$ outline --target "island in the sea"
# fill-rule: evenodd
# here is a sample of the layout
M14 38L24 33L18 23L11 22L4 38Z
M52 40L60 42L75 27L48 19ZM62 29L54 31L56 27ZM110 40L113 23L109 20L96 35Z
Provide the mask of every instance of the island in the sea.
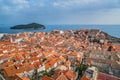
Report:
M12 29L19 29L19 30L23 29L27 29L30 30L28 29L32 30L30 29L34 30L41 29L45 29L45 26L41 24L35 23L29 23L31 24L21 25L17 25L9 28Z

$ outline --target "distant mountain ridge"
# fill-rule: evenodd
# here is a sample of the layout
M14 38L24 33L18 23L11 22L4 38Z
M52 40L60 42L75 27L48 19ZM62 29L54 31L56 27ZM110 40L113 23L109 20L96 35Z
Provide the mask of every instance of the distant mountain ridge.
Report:
M31 24L21 25L17 25L9 28L12 29L34 29L32 30L41 29L45 29L45 26L41 24L35 23L29 23Z

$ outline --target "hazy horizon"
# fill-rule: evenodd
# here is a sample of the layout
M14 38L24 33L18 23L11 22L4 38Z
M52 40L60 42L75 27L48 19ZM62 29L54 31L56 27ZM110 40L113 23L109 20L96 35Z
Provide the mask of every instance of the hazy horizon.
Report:
M36 23L41 24L47 26L56 26L54 25L59 26L59 25L62 26L60 25L66 26L64 25L68 26L72 26L70 25L77 26L84 26L82 27L87 26L97 26L95 27L100 26L110 26L108 27L113 26L120 26L120 24L44 24L37 22L31 22L29 23L21 23L15 24L17 23L13 24L0 24L0 27L12 27L18 25L22 25L23 24L24 25L32 23Z

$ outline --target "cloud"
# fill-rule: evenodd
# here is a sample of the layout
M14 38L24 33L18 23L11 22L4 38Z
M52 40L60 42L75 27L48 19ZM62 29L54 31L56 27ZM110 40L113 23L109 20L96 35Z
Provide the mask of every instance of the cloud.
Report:
M2 13L6 13L4 14L9 13L7 14L12 13L14 14L19 13L19 15L22 11L24 15L24 12L31 12L29 11L33 12L31 11L36 11L36 12L40 10L46 6L45 3L45 1L43 0L6 0L1 3L0 4L1 4L0 7L0 12Z
M10 7L5 5L4 7L3 5L1 9L7 12L11 11L10 10Z
M54 2L53 1L53 5L56 7L70 8L75 7L85 7L85 6L90 4L93 3L99 2L99 0L58 0Z
M97 9L101 9L108 8L106 9L111 8L115 8L120 7L119 4L120 6L120 1L118 0L103 0L105 1L101 0L55 0L57 1L53 2L53 6L57 8L65 9L69 9L69 10L74 9L78 9L82 10L80 9L84 10L82 9L86 10L91 9L96 10Z
M15 14L22 10L24 10L28 8L29 8L29 2L25 0L4 0L6 1L2 1L2 3L0 3L1 4L0 9L1 14Z
M18 20L15 22L31 22L38 21L44 23L64 23L91 23L95 22L96 23L103 22L105 20L106 24L109 20L112 22L112 21L115 22L116 15L117 16L119 17L120 16L114 13L116 13L120 14L120 0L0 0L0 17L4 18L4 22L5 20L12 23L13 23L12 21L16 19ZM116 19L117 20L116 22L120 21L119 19ZM2 21L3 23L2 19L0 19L0 23ZM101 20L97 20L98 17ZM108 18L109 16L108 20L107 22L107 16ZM112 20L109 19L113 19L112 18L114 19ZM92 19L93 21L93 22L91 21ZM106 19L103 18L105 17ZM111 17L110 16L111 13Z
M75 10L78 11L80 10L80 12L85 11L91 11L89 10L93 11L105 9L107 9L120 8L120 1L118 0L103 0L105 1L101 0L50 0L52 1L46 0L6 0L4 1L0 0L2 1L2 5L1 7L4 12L3 8L4 9L7 5L7 8L9 8L9 11L15 12L26 11L26 12L31 10L40 11L44 9L44 11L47 10L60 10L75 11Z
M12 0L11 3L12 5L13 3L13 7L18 10L26 8L29 8L30 7L29 2L30 1L24 0Z

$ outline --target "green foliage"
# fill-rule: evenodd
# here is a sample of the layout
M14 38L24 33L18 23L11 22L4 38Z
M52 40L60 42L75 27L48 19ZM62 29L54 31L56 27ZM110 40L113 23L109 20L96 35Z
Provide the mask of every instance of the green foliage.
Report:
M84 65L83 64L79 64L81 65L77 66L75 71L82 71L84 69Z
M34 80L39 78L39 74L37 70L38 69L35 69L33 74L31 78L31 80Z
M46 70L41 72L43 77L44 75L45 77L45 75L49 77L53 76L52 75L52 73L51 72L47 72Z
M9 28L12 29L45 29L45 26L40 24L34 23L30 23L32 24L22 25L17 25L13 27Z
M45 62L47 59L48 58L43 58L42 62Z
M85 71L87 67L83 64L79 64L81 65L77 66L75 71L79 73L78 74L77 80L82 76L84 71Z
M35 69L33 74L31 78L31 80L33 80L41 78L46 75L46 76L51 77L52 75L52 73L51 72L47 72L46 70L39 72L38 73L37 69Z
M94 42L99 43L100 43L100 41L96 39L94 39L93 42L96 43Z

